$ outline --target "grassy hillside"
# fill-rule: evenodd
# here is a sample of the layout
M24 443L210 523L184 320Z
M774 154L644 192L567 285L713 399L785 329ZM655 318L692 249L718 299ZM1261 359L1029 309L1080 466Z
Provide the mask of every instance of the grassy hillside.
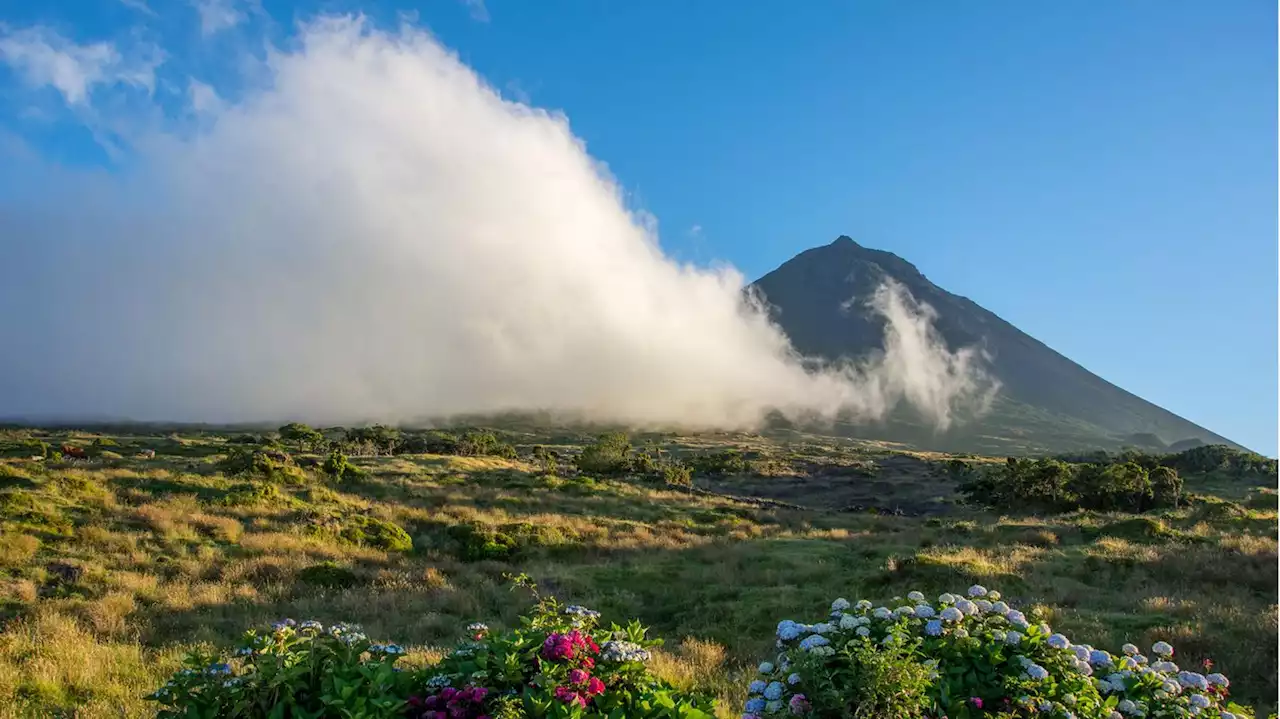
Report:
M226 461L258 438L208 432L161 436L9 431L0 468L0 716L144 717L152 707L141 698L178 667L183 652L201 645L227 646L246 629L285 617L360 622L371 636L411 642L411 661L429 661L470 622L508 623L528 606L503 576L522 571L562 599L600 609L607 619L640 618L668 641L658 672L680 683L709 687L726 699L725 716L741 705L744 669L769 651L778 619L820 613L834 596L892 597L916 589L931 594L975 582L998 588L1018 606L1042 605L1051 612L1053 627L1100 646L1170 640L1187 667L1208 659L1232 678L1234 699L1269 712L1277 692L1276 494L1224 473L1185 476L1188 490L1209 495L1191 506L1137 515L1080 511L1051 516L1004 516L959 504L947 455L905 452L888 445L783 432L778 437L645 435L631 438L661 459L676 457L697 468L691 489L631 476L607 477L575 471L572 458L594 439L583 431L526 429L499 433L500 444L484 450L515 457L414 454L353 457L341 480L323 471L322 459L288 443L257 464ZM86 459L31 460L40 442L85 448ZM965 458L969 466L1002 460ZM426 437L417 449L440 449Z

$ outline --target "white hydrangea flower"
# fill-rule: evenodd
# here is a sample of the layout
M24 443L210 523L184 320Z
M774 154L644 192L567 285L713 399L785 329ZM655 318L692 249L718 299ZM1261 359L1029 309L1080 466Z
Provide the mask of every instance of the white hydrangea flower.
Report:
M870 631L868 627L864 626L859 626L856 630L856 634L859 636L865 637L869 635Z
M956 628L953 634L956 638L967 638L970 634L963 628Z
M1058 649L1069 649L1071 645L1069 640L1063 634L1054 634L1049 636L1046 642L1051 648Z
M1194 694L1189 697L1189 701L1191 705L1201 708L1207 708L1212 704L1208 697L1200 694Z
M1230 712L1226 711L1222 711L1220 714L1220 719L1238 719L1236 715Z
M850 608L850 602L846 599L842 598L838 598L832 602L831 609L832 612L842 612Z
M1087 676L1091 676L1093 673L1093 667L1087 662L1077 660L1074 666L1081 673Z
M912 591L907 594L907 599L911 601L919 604L925 602L925 597L921 592L917 591Z
M841 617L839 624L840 628L846 630L852 629L861 625L860 617L854 616L856 615L846 614Z
M855 606L857 610L864 611L870 609L874 605L868 600L863 599L858 601Z
M1003 631L997 630L992 632L991 636L992 640L998 643L1004 643L1006 640L1006 633Z
M998 591L992 590L987 593L986 598L993 602L997 602L1001 599L1001 595Z
M1219 686L1228 687L1230 683L1227 677L1220 673L1211 673L1205 679L1211 684Z
M1172 695L1180 694L1181 690L1181 686L1177 682L1170 680L1166 680L1162 685L1162 690Z
M1009 645L1016 645L1020 643L1022 639L1022 635L1016 631L1010 631L1006 633L1005 639L1005 643Z
M1038 706L1039 711L1043 713L1047 713L1053 711L1053 704L1046 700L1040 702Z
M933 608L926 604L922 604L915 607L914 612L914 616L921 618L929 618L934 616L935 612Z
M969 588L968 592L968 596L973 597L980 597L984 596L988 593L986 589L980 585L975 584Z
M1137 707L1133 701L1127 699L1123 699L1117 703L1116 709L1121 712L1127 714L1133 714L1137 713Z
M1152 653L1163 658L1167 658L1172 656L1174 652L1173 647L1165 641L1158 641L1152 647Z
M1141 653L1137 646L1131 643L1126 643L1122 645L1122 652L1129 656L1133 656Z
M986 613L992 611L993 603L985 599L979 599L974 602L980 613Z
M1033 680L1039 681L1046 679L1049 675L1048 671L1042 667L1036 664L1032 664L1031 666L1027 667L1026 672L1027 676Z
M914 616L914 607L908 606L901 606L893 609L893 615L895 618L899 618L903 616Z
M872 614L878 619L886 620L892 617L892 611L885 607L877 607Z
M1124 719L1122 714L1117 711L1113 711L1108 715L1108 719Z
M966 615L973 615L977 613L977 606L972 601L965 599L960 599L954 606Z
M1072 694L1067 694L1062 697L1062 702L1068 706L1074 706L1076 703L1076 697Z
M945 605L953 604L957 598L953 595L949 593L944 593L938 597L938 602Z
M963 617L963 613L958 608L951 606L947 606L940 614L941 619L949 621L960 621Z

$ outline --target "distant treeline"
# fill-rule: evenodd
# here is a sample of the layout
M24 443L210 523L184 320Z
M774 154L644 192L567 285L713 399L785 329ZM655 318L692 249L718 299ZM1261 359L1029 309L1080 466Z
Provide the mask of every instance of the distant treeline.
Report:
M1009 458L1004 465L975 469L956 460L951 463L951 472L963 481L959 490L970 502L995 508L1037 511L1069 511L1078 509L1139 512L1177 506L1188 499L1183 492L1183 476L1210 475L1271 485L1277 482L1277 462L1257 454L1233 449L1224 445L1205 445L1172 454L1159 455L1129 450L1117 453L1100 452L1033 459Z

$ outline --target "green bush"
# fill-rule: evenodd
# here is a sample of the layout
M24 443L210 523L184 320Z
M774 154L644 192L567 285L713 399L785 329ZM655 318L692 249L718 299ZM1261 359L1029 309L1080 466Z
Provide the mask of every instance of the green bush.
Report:
M667 465L663 469L663 480L666 485L687 488L692 486L692 475L691 471L687 466L677 463Z
M299 581L328 588L339 589L349 588L360 584L359 577L350 569L337 564L331 560L317 564L308 566L299 571L297 577Z
M684 461L690 468L695 475L718 476L744 474L749 471L749 464L740 451L732 450L726 450L718 452L699 454L685 459Z
M518 628L497 635L478 622L467 627L468 637L438 663L420 667L396 667L405 650L395 644L373 644L358 626L339 624L327 628L315 621L281 620L265 632L248 631L239 647L226 654L193 653L186 658L185 667L147 698L159 704L158 719L236 718L241 719L290 719L339 717L349 719L478 719L714 719L715 700L701 693L684 692L653 676L647 665L657 641L648 638L646 628L634 621L625 626L598 627L598 612L539 597L535 610L520 618Z
M49 458L52 449L47 443L34 439L25 439L0 443L0 457L27 458L36 457Z
M325 474L341 482L346 481L357 481L365 477L365 472L358 467L350 463L347 456L337 451L332 451L320 468Z
M410 551L413 546L412 539L405 530L393 522L363 515L353 515L344 518L340 534L343 539L353 543L393 551Z
M291 717L342 717L366 719L390 719L402 717L407 703L405 699L415 681L413 673L398 671L394 664L404 652L399 646L372 644L359 627L339 624L327 629L315 621L299 623L285 619L268 632L249 631L238 649L228 657L196 652L186 658L186 667L173 676L165 685L147 697L161 706L156 719L183 719L229 717L248 719L271 719Z
M915 717L1089 719L1148 716L1173 719L1246 717L1245 710L1227 701L1229 681L1220 674L1201 675L1172 664L1173 646L1156 641L1148 658L1134 644L1123 645L1123 655L1114 655L1055 633L1034 610L1030 617L1009 606L998 594L975 584L963 595L945 593L933 600L916 590L878 607L869 601L834 600L828 617L812 625L784 619L777 627L777 656L759 666L759 676L749 685L744 719L791 714L820 719Z
M272 481L297 483L305 480L305 475L296 465L291 456L282 451L263 449L246 450L238 449L231 452L218 462L217 468L227 476L258 476Z
M575 461L577 468L583 472L599 475L618 475L626 473L630 467L629 460L632 450L629 439L625 433L609 433L599 437L596 442L584 448Z
M290 503L290 498L279 490L276 484L265 482L252 482L237 485L221 498L220 503L225 506L250 506L258 504L270 504L274 505Z

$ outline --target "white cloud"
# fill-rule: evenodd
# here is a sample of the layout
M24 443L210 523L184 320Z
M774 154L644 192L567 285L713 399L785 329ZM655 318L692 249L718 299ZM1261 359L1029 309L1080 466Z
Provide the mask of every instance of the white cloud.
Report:
M591 156L563 116L507 100L424 32L385 33L346 17L305 24L296 47L270 56L267 82L246 91L236 103L216 103L199 133L156 133L137 140L128 175L59 174L56 181L30 181L27 202L0 203L9 255L0 267L0 336L22 338L25 351L0 353L0 392L6 414L72 417L107 414L142 419L225 421L297 419L315 422L405 421L455 413L540 409L599 420L699 427L750 427L772 408L796 415L879 417L900 400L914 404L945 426L956 407L982 396L985 386L972 351L949 352L933 333L928 313L893 285L878 293L875 307L890 323L883 353L857 366L808 370L767 314L744 300L744 277L730 268L704 270L674 262L660 251L653 216L627 208L621 188ZM48 174L9 167L34 179ZM192 84L192 104L205 92Z
M70 106L87 105L94 86L128 85L144 88L149 92L154 90L156 67L164 61L164 54L153 48L141 48L133 57L125 58L112 42L99 42L80 45L45 27L37 27L13 30L0 25L0 59L11 66L32 86L51 86L59 91Z
M218 113L223 107L223 102L214 89L209 85L198 80L190 79L188 87L188 91L192 109L198 114L206 115Z
M486 23L490 21L491 17L484 0L462 0L464 4L468 7L472 19L478 22Z
M700 238L703 233L703 229L701 225L694 223L689 229L687 234L693 238Z
M199 15L202 35L209 36L230 29L247 19L247 15L236 7L236 0L192 0L192 4Z

